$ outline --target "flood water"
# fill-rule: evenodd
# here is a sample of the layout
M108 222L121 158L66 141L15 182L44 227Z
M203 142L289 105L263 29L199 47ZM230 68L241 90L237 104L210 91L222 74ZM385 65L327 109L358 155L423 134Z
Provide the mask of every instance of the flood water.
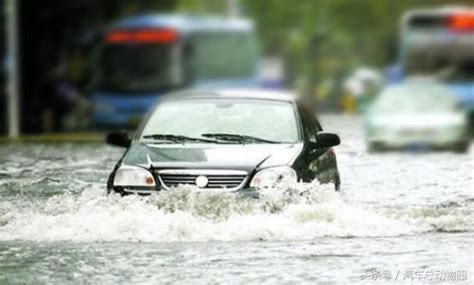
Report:
M383 280L419 282L434 280L447 280L471 283L473 279L474 252L474 145L468 154L442 153L389 153L370 155L366 152L359 118L344 116L323 116L322 122L326 130L339 132L343 144L337 148L338 162L342 180L342 193L335 193L332 188L314 183L310 185L297 184L287 189L271 189L264 192L259 200L221 193L197 193L188 187L148 197L129 197L105 196L105 184L108 175L123 150L100 144L0 144L0 284L13 283L167 283L177 282L199 284L227 283L234 284L259 283L312 283L326 281L345 282Z

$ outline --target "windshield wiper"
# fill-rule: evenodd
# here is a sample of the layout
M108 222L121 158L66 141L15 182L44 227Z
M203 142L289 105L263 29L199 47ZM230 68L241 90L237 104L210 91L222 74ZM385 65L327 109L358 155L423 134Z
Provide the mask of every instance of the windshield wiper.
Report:
M216 140L201 138L190 137L182 135L164 134L152 134L150 135L146 135L142 137L148 139L162 140L166 140L174 142L182 142L189 141L200 142L217 143L217 141Z
M269 140L257 137L247 135L243 135L227 133L203 133L205 134L201 134L201 136L209 138L214 138L219 140L237 142L243 143L248 142L256 142L271 143L276 144L281 142Z

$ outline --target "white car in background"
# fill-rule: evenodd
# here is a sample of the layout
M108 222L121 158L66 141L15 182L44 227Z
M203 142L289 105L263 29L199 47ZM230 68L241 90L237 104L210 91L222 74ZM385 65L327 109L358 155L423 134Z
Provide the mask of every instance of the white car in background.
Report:
M434 81L408 82L386 87L374 100L366 113L365 124L366 142L370 152L392 149L422 150L427 149L449 149L459 152L466 152L469 147L467 114L457 105L456 99L448 88Z

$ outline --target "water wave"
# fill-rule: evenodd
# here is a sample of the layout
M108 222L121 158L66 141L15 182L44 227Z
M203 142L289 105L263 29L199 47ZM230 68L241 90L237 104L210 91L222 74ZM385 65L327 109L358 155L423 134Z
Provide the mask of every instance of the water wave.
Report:
M142 241L151 242L220 240L225 241L260 240L298 240L329 236L336 237L370 237L407 235L428 232L454 232L474 230L474 216L470 210L472 202L463 201L431 206L401 208L372 208L365 205L352 205L344 200L343 195L333 191L331 187L315 183L309 184L297 184L281 189L269 189L261 192L258 199L228 193L208 192L197 193L192 187L183 187L148 197L106 195L98 184L77 194L73 192L55 195L45 200L14 200L2 202L0 209L0 240L69 241Z

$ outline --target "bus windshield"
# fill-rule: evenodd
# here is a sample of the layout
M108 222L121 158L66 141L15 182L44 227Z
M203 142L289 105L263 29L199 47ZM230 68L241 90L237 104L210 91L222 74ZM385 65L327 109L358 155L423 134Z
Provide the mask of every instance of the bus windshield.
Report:
M105 45L99 56L98 67L98 75L96 79L97 88L103 90L118 92L148 92L169 89L176 85L178 80L173 75L173 66L172 45L163 43L146 43L142 44L138 43L122 43L116 44Z

